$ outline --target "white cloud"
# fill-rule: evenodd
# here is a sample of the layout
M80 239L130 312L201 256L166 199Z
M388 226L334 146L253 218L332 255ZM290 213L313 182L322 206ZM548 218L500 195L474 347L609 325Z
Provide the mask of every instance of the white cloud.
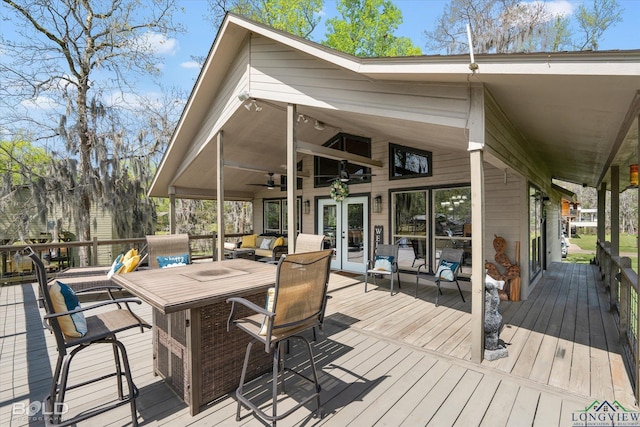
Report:
M146 46L156 55L162 55L171 56L175 55L179 48L179 44L177 40L173 38L168 38L164 35L152 32L148 32L138 39L138 43L141 45Z
M574 8L573 4L567 0L552 0L550 1L542 2L545 6L546 10L554 17L559 16L563 16L567 17L573 14ZM539 1L534 1L527 4L537 4L542 3Z
M109 96L105 98L105 104L109 106L126 106L128 107L141 105L144 101L141 96L137 94L128 92L123 92L119 91L113 93Z
M20 104L24 107L29 109L33 109L48 110L55 109L58 105L53 98L48 97L44 96L39 96L34 98L22 101Z
M547 7L551 14L555 16L564 16L566 17L572 15L574 10L574 5L566 0L557 0L551 1L546 2Z
M186 62L182 62L180 65L180 67L188 69L199 69L201 68L201 64L196 61L188 61Z

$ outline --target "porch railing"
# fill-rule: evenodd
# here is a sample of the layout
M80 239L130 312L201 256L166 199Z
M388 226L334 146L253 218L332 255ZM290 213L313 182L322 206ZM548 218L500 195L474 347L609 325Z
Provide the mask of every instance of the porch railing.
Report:
M611 310L617 314L619 336L625 352L626 360L631 372L630 376L634 388L636 400L640 402L640 368L638 342L639 319L638 314L638 273L631 268L631 259L627 257L612 256L609 242L598 242L596 250L596 258L603 282L609 291Z
M30 247L46 259L51 267L50 271L54 274L57 270L76 266L73 261L72 250L82 247L90 248L90 266L109 266L116 255L133 247L142 250L146 244L146 238L134 238L103 240L95 238L91 241L85 241L36 243L28 245L0 245L0 284L6 284L35 281L30 259L21 255L25 248ZM207 234L205 235L190 235L189 240L193 260L212 259L216 257L216 234ZM99 248L109 247L108 252L109 256L108 263L104 262L100 263L98 258ZM225 234L225 241L236 240L246 234Z

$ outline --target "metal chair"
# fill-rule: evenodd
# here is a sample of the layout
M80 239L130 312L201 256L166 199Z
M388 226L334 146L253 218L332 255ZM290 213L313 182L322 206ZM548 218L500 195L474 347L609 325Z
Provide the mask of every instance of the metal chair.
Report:
M323 235L308 234L300 233L297 237L295 241L295 248L294 253L302 253L319 251L323 250L323 244L325 236ZM269 260L265 262L272 264L278 264L279 260L277 259L275 260Z
M133 382L125 346L116 339L116 333L139 327L142 331L150 326L131 311L129 303L141 304L140 300L131 298L113 299L97 303L87 307L77 308L73 310L56 312L50 292L43 261L28 247L30 257L35 267L42 301L46 312L43 325L54 334L57 346L58 356L49 394L44 400L45 425L65 426L74 424L129 403L131 408L132 425L137 426L136 399L139 391ZM112 404L99 406L93 409L82 412L72 418L63 420L61 408L65 408L65 396L67 391L97 382L112 377L117 377L118 400ZM107 344L112 347L115 363L115 371L74 385L67 385L71 361L82 350L96 344ZM114 304L118 305L116 309L86 317L87 333L80 337L65 336L60 322L66 316L91 310L95 308ZM123 376L126 380L128 394L124 396L123 385Z
M416 261L425 259L424 246L423 240L414 239L410 241L412 242L411 243L414 254L414 259L412 263L412 269L415 265Z
M379 276L390 276L390 291L391 295L394 295L394 274L397 276L398 288L401 288L401 285L397 261L398 259L399 245L383 244L378 244L374 252L374 256L372 260L368 260L367 263L365 278L365 293L367 290L369 276L373 276L374 280L374 285L377 285L376 278Z
M295 253L300 253L318 251L322 251L325 236L323 235L308 234L300 233L297 237L295 241Z
M236 391L238 403L236 420L240 421L241 405L245 406L258 416L275 426L277 422L314 399L317 401L317 416L321 418L320 386L309 339L299 334L305 331L322 326L325 308L332 250L283 255L278 263L275 288L271 288L268 293L266 309L243 298L234 297L227 300L232 306L227 326L229 331L234 325L250 335L252 339L247 346L239 387ZM272 353L273 360L272 407L271 416L246 397L244 390L247 367L252 346L256 343L263 344L267 353ZM282 374L282 386L284 390L284 370L294 373L312 383L315 391L293 407L282 414L278 414L277 409L279 374ZM282 346L287 340L296 338L302 341L307 348L313 378L309 378L300 372L285 367L282 358ZM239 305L244 306L258 314L246 318L234 319Z
M461 268L464 253L463 249L444 248L441 252L437 268L434 274L426 263L419 266L416 275L416 281L415 298L417 298L418 283L420 278L430 281L435 282L437 286L437 292L435 305L438 306L439 301L439 297L442 293L440 285L442 281L456 283L463 303L465 300L458 281L458 274ZM426 271L420 271L424 267ZM455 262L455 265L450 265Z

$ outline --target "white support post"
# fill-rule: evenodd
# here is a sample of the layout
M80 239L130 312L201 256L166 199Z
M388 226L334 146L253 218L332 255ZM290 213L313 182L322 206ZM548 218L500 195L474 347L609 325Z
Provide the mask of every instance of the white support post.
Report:
M471 190L471 218L473 226L472 239L472 275L471 279L472 289L471 355L471 362L482 363L484 355L485 286L484 247L484 183L483 150L475 150L470 152Z
M169 230L170 234L175 234L176 230L176 217L175 194L175 190L173 187L169 187L169 197L170 201L169 206Z
M619 175L619 166L611 166L610 174L611 176L611 257L619 257L619 252L620 241L619 232ZM610 267L607 286L610 286L610 308L612 311L616 310L617 304L620 296L619 295L617 283L615 277L617 273L618 269L613 267L615 263L611 262Z
M216 256L216 252L214 247L214 260L222 261L224 254L224 167L223 144L223 132L221 129L217 135L217 216L217 224L218 228L217 235L217 258Z
M288 103L287 108L287 198L288 223L287 225L288 245L288 253L294 253L295 243L297 235L296 225L297 221L297 204L296 200L297 180L297 169L296 158L297 154L296 137L296 105Z
M469 141L468 150L470 157L471 207L472 235L472 270L471 283L472 287L471 304L472 315L471 328L471 361L475 363L481 363L484 357L485 342L484 337L485 305L485 266L484 243L485 239L484 194L484 164L483 153L485 142L484 89L479 86L470 87L469 93L470 111L469 109L468 131Z

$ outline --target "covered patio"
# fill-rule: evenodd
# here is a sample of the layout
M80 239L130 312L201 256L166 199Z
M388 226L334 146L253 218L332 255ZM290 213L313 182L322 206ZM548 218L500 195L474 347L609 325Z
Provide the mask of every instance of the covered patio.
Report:
M223 207L224 200L251 200L254 205L254 233L272 230L294 237L298 232L325 234L336 252L334 269L362 273L365 259L371 256L376 241L388 243L417 238L424 243L424 261L435 266L441 249L457 243L465 247L467 273L471 278L471 360L480 364L484 356L483 329L484 261L494 258L493 237L500 236L510 243L510 261L520 267L521 299L528 299L551 264L561 259L561 199L574 196L555 182L564 180L615 193L630 185L624 170L631 163L637 163L640 104L640 51L614 52L566 52L476 56L474 65L466 55L404 58L356 58L229 13L224 20L154 180L149 195L172 198L209 198L218 200L218 248L224 244ZM464 220L455 224L460 237L439 224L437 192L465 190L467 211ZM349 197L343 201L332 200L322 165L346 160L352 175L372 175L349 181ZM358 203L358 231L362 231L356 261L351 260L349 205ZM424 204L422 211L402 212L402 196L407 193ZM404 213L411 218L425 217L424 226L410 230L401 224ZM427 160L428 168L411 170L406 159L414 155ZM272 207L276 209L276 226L271 225ZM289 251L294 251L295 238L288 238ZM278 185L267 185L273 173ZM331 223L342 214L342 226ZM332 175L341 175L336 163ZM339 213L326 220L328 211Z
M554 262L527 301L503 302L500 307L505 324L500 337L508 344L509 358L478 364L470 362L470 303L463 303L456 292L446 289L438 307L434 307L435 288L421 287L417 300L413 295L413 284L405 280L401 292L394 298L388 297L388 287L373 288L365 294L361 278L332 274L325 330L313 345L323 389L324 419L311 418L312 409L302 409L282 421L282 425L412 425L490 426L513 425L566 426L595 401L616 401L628 411L637 411L621 349L615 337L615 320L609 309L608 296L596 266ZM3 314L0 320L0 375L2 382L0 393L0 423L5 426L42 425L39 420L22 414L47 393L55 354L54 338L41 327L41 311L37 308L35 285L0 287L0 304ZM142 425L263 425L252 416L245 416L240 424L235 421L235 399L228 395L208 406L193 418L187 407L152 371L151 333L133 333L123 337L140 391L138 410ZM112 398L98 383L90 392L69 395L69 410L75 411ZM109 363L107 357L90 349L75 363L82 364L76 380ZM91 423L103 425L125 425L131 423L128 409L124 407L92 419ZM136 311L150 320L151 307L144 305ZM253 390L258 395L268 389L268 385ZM289 390L295 390L295 378L290 378ZM292 349L295 365L298 350Z

